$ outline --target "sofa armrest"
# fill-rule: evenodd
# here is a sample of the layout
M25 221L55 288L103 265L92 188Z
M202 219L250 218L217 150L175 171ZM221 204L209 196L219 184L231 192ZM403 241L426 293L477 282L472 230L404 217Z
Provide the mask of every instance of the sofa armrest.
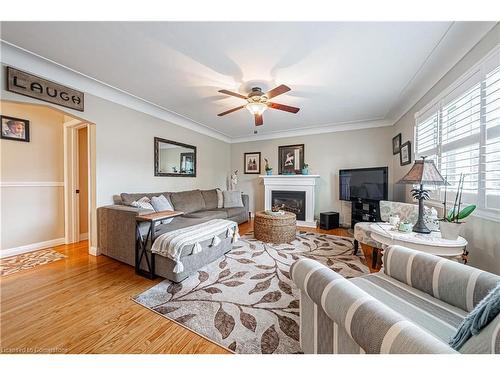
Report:
M500 277L496 275L447 259L401 246L393 245L384 250L383 259L383 273L399 281L411 286L447 303L466 311L471 311L500 281Z
M308 298L301 298L301 314L305 303L312 303L316 305L315 311L317 321L320 314L326 314L327 318L335 323L360 347L367 353L457 353L453 349L371 296L340 275L320 263L310 259L300 259L293 264L290 271L292 279L298 287ZM319 347L322 343L316 343L315 347ZM303 333L301 326L301 338Z
M123 205L110 205L99 207L97 210L98 246L101 254L106 255L133 266L135 262L136 221L136 215L154 212L150 210ZM144 223L144 230L146 230L146 223Z

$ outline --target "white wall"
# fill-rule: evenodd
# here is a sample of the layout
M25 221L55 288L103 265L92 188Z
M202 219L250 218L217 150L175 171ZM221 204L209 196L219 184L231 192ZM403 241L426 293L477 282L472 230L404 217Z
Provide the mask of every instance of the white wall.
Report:
M470 69L475 64L485 56L496 46L500 44L500 24L494 28L459 62L433 87L421 98L417 104L396 123L392 131L391 136L402 133L402 142L412 140L412 151L414 160L414 135L415 113L417 112ZM470 251L470 264L488 271L500 274L500 219L496 221L484 219L476 216L469 219L462 234L469 242L468 250ZM411 165L400 167L399 162L399 156L395 154L392 158L393 172L393 182L397 181L410 169ZM394 185L394 200L412 202L411 198L408 194L408 188L402 185Z
M377 128L321 134L251 142L231 144L231 165L233 170L238 169L239 173L238 189L250 196L250 208L253 213L264 209L264 187L261 178L254 174L243 174L244 158L244 152L261 152L262 164L260 173L264 174L264 158L268 158L274 174L278 174L278 145L305 144L305 162L309 164L310 174L317 174L321 176L319 180L318 204L315 209L315 215L319 216L319 212L333 210L341 213L341 221L350 223L350 203L339 201L338 169L389 166L389 179L392 173L390 161L391 149L390 139L392 132L392 127ZM390 189L389 196L393 193Z
M64 205L63 186L56 186L63 181L63 114L50 109L32 105L8 103L1 101L0 106L0 111L3 115L25 119L30 121L30 142L22 142L3 139L0 141L1 151L1 181L4 186L1 189L1 227L2 231L0 249L10 249L37 243L64 238ZM19 183L26 186L12 186L12 183Z

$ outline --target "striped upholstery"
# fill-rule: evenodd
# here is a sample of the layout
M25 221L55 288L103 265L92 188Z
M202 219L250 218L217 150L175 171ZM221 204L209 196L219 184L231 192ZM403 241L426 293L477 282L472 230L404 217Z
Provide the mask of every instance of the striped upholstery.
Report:
M300 310L300 331L301 347L305 353L456 353L447 344L468 312L500 281L500 277L448 260L398 246L392 246L385 251L384 271L347 280L333 271L313 260L303 259L293 263L290 276L301 291ZM500 314L477 335L471 337L460 349L460 353L500 353Z
M301 291L300 316L300 331L301 347L305 353L457 353L447 345L383 303L365 291L328 268L315 261L308 259L301 259L293 264L291 270L291 277Z
M442 258L400 246L391 246L384 251L383 260L384 267L383 271L386 275L458 308L470 312L500 281L500 277L484 271Z

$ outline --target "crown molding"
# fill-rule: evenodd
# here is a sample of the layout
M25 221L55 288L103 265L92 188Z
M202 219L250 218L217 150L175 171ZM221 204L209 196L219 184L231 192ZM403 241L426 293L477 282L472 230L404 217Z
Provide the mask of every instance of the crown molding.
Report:
M377 119L373 120L366 120L345 122L313 127L302 128L298 129L274 132L259 135L255 135L240 137L233 137L231 143L238 143L260 141L273 139L312 135L336 132L359 130L371 128L376 128L390 126L394 125L394 122L383 119Z
M0 39L0 46L1 50L0 57L2 64L9 65L39 76L82 91L87 93L141 112L174 124L228 143L231 143L231 138L225 134L214 130L204 125L130 93L110 85L25 49L13 44Z

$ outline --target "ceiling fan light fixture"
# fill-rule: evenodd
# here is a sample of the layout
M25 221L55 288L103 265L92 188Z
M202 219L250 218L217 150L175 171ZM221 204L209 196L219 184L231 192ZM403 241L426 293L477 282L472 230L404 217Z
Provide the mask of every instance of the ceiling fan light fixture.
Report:
M267 104L258 102L251 102L253 103L248 103L246 106L247 110L253 115L262 115L264 111L268 108Z

